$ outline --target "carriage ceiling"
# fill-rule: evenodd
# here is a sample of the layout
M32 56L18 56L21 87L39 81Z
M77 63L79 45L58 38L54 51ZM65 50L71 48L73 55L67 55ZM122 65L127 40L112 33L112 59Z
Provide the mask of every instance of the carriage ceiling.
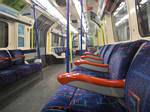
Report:
M91 16L90 12L95 12L93 13L97 14L99 5L98 5L100 0L83 0L83 10L84 22L83 20L84 27L84 31L86 31L87 33L87 29L88 29L88 33L94 35L96 30L95 29L96 25L91 19L90 14ZM47 5L46 7L48 10L48 7L51 13L55 12L53 8L50 7L52 6L60 13L61 17L59 19L64 21L60 23L65 23L66 13L66 0L33 0L33 1L37 1L41 3L46 2L44 5ZM80 8L79 5L80 7L80 0L70 0L70 17L71 27L75 28L77 32L80 28ZM48 3L48 1L51 6L47 6ZM31 1L32 0L25 0L27 1ZM57 21L58 21L58 19L54 19ZM79 7L78 8L77 8L75 7ZM78 9L79 9L78 11L77 9ZM42 5L43 7L43 4ZM64 19L61 19L62 18Z
M92 21L91 22L90 13L91 11L95 13L96 15L98 11L99 1L100 0L83 0L83 4L84 8L83 7L84 13L83 12L84 16L87 26L86 24L86 28L87 28L89 33L91 34L95 34L96 29L95 31L96 24ZM77 29L81 28L80 27L80 17L77 10L76 11L75 3L73 2L78 1L80 0L69 0L71 1L70 4L70 14L71 12L70 18L73 26ZM57 9L65 18L66 16L66 10L65 3L62 2L67 0L49 0ZM62 5L62 6L60 5L61 3Z

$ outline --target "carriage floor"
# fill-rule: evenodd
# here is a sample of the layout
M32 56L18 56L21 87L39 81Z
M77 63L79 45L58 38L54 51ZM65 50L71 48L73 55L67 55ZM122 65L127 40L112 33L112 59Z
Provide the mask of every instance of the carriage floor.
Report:
M57 75L60 71L64 71L65 69L65 65L63 64L55 64L57 65L52 65L47 67L43 69L43 74L42 78L38 80L32 84L29 85L29 86L18 92L10 98L4 103L6 103L0 110L0 112L40 112L40 111L44 105L48 100L49 97L54 94L56 90L59 86L60 85L57 81Z

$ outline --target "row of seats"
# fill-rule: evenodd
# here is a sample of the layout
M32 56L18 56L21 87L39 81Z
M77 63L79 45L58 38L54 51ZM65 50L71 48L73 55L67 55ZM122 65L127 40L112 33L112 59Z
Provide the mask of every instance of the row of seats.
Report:
M17 80L21 80L21 79L26 77L34 73L41 71L42 67L42 64L40 63L36 63L26 64L25 62L25 58L24 54L22 50L11 50L7 51L5 50L1 50L0 53L0 87L3 87L7 85L11 85L11 84L16 82Z
M125 76L127 72L131 62L135 54L142 43L146 41L141 40L139 41L138 41L126 43L114 45L105 45L102 50L101 48L100 54L101 52L100 58L103 59L103 64L108 65L107 69L106 67L104 67L98 66L96 70L94 68L92 64L90 67L86 68L85 64L80 64L80 61L78 61L74 63L76 64L77 66L79 62L79 66L74 67L73 72L84 73L97 77L100 77L114 79L121 79L125 78ZM104 71L99 68L104 68L108 70L106 71ZM96 59L96 63L98 63L97 61ZM81 62L85 62L83 61L81 61ZM83 65L85 66L82 66Z
M103 47L100 51L100 56L104 62L102 63L107 63L108 67L108 72L106 73L94 71L79 66L80 64L77 65L78 69L75 67L71 73L65 73L59 75L58 79L60 83L65 84L59 88L54 96L50 97L49 101L42 110L42 112L150 112L150 106L149 108L150 100L149 96L150 94L150 78L149 73L150 67L149 62L150 64L150 42L144 41L145 40L141 40L133 42L124 43L113 45L107 45ZM124 89L123 98L116 97L112 95L106 95L87 90L86 89L77 87L77 85L71 85L70 87L71 82L76 81L81 82L85 82L84 78L89 79L86 83L90 84L94 84L99 87L101 82L106 80L109 86L105 83L105 85L108 89L109 87L113 88L112 84L113 85L118 81L120 81L122 85L117 85L114 89L118 87ZM100 81L96 85L94 80ZM81 79L79 79L79 76L82 76Z
M66 49L65 47L61 47L57 48L54 48L54 52L58 55L59 55L60 57L61 53L65 53Z

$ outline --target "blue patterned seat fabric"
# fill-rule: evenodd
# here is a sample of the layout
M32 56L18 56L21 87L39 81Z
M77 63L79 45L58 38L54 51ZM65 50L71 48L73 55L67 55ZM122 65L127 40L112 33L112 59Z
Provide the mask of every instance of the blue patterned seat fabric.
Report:
M110 45L106 51L104 55L104 63L107 64L108 64L109 60L110 57L114 49L117 49L115 48L119 47L119 43L118 45ZM92 70L90 70L84 68L79 66L75 66L74 68L73 66L72 72L77 72L84 73L85 72L87 74L89 74L90 71L92 72ZM95 71L94 70L92 75L95 76L95 74L97 74L99 73ZM96 76L101 77L101 75L96 75ZM103 74L107 74L105 73L100 73ZM88 72L89 73L87 73L87 72ZM91 75L91 74L90 73L90 75ZM104 75L104 77L105 77L105 76Z
M149 42L143 46L137 55L132 63L132 64L129 70L126 80L126 85L125 94L126 104L130 111L133 112L150 112L150 42Z
M16 70L17 76L18 79L23 78L32 74L33 73L38 72L42 69L42 65L38 63L26 64L25 65L25 61L24 57L19 57L18 59L18 56L24 56L24 54L22 50L10 50L10 53L13 58L17 58L14 60L12 60L14 65L13 68L14 69Z
M103 49L103 47L100 47L98 51L99 51L98 54L102 54L101 53Z
M17 78L15 70L11 69L6 69L8 70L1 70L0 73L0 86L2 86L14 83L17 79Z
M142 41L134 41L136 42L131 42L123 44L120 44L120 47L114 51L116 53L113 53L110 59L109 66L110 79L124 79L126 75L128 70L133 58L141 45L144 41L140 42Z
M140 46L144 41L134 41L136 42L132 42L121 44L115 45L115 47L111 45L108 49L108 54L106 50L107 55L110 55L109 58L105 55L104 60L107 61L109 60L109 72L108 74L106 73L95 72L95 71L84 69L83 67L75 66L72 71L73 72L83 73L89 75L99 77L113 79L124 79L126 75L131 62L135 54ZM111 49L111 50L109 49L110 47ZM104 75L106 74L107 76ZM111 51L112 50L114 51Z
M0 59L1 57L0 62L0 86L7 85L12 83L16 81L17 77L16 79L16 74L15 70L9 68L11 68L11 60L9 59L10 57L8 53L6 53L8 52L3 50L1 51L0 52Z
M109 62L110 58L113 53L114 50L118 48L120 44L115 44L117 45L110 45L108 49L106 51L104 55L103 61L104 59L104 64L109 64Z
M62 55L60 54L65 52L65 48L63 47L59 47L61 48L54 48L54 52L58 55Z
M108 73L98 72L90 70L77 66L75 66L73 70L72 71L72 72L77 73L85 74L88 75L101 78L105 78L108 79L109 78L109 74Z
M113 97L110 97L95 93L91 92L81 89L77 89L70 103L70 112L126 112L125 108L119 104L117 99Z
M118 103L118 99L114 98L115 97L110 97L95 93L87 91L82 89L78 89L70 86L64 85L65 86L61 86L61 88L59 88L55 95L50 98L49 101L44 107L41 112L58 112L58 110L60 110L64 112L102 112L127 112L125 108L120 104Z
M2 50L0 52L0 86L4 87L6 85L10 85L12 83L16 82L17 80L32 74L35 72L39 72L42 68L41 64L34 64L36 63L30 64L25 64L24 61L24 54L22 50L12 50L8 51Z
M76 90L76 88L69 86L66 85L62 86L59 88L54 96L50 98L50 102L47 103L42 110L42 112L57 112L59 110L63 110L67 111L69 108L70 101L71 101L74 94Z
M100 57L103 58L105 54L105 53L109 47L111 45L105 45L102 50L100 54Z
M73 93L71 89L72 94L70 94L69 95L71 86L65 86L68 91L69 97L68 96L69 100L66 101L66 99L61 100L57 99L59 102L64 101L66 102L60 104L64 104L64 108L58 109L60 108L54 109L49 108L55 105L51 105L53 101L54 100L50 100L47 107L46 106L42 112L58 112L59 109L60 111L65 112L130 112L150 112L150 75L149 77L150 69L150 51L149 53L150 47L150 42L146 42L148 43L144 43L144 45L135 57L134 57L130 67L126 77L124 75L118 78L122 78L124 77L126 78L125 91L125 102L124 100L125 105L123 106L120 104L117 98L111 97L106 96L98 94L81 89L75 89L74 87ZM134 46L126 45L125 49L131 48ZM127 53L131 52L127 50L126 54L124 55L130 55ZM60 88L60 94L61 93L65 93L66 94L64 90L62 92ZM67 96L63 94L62 97ZM55 103L58 105L59 107L59 103ZM67 102L70 101L69 103ZM45 109L48 108L50 109Z

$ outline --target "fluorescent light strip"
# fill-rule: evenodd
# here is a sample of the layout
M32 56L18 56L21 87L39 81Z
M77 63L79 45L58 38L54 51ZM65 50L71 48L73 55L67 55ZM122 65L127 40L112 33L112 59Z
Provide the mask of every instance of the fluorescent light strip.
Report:
M67 25L67 21L59 11L47 0L34 0L34 2L38 4L39 3L44 7L46 8L48 13L57 19L64 25L66 26ZM70 30L75 33L78 33L76 29L71 25L70 26Z
M72 0L74 4L78 14L81 20L81 5L79 0ZM87 31L86 26L86 21L84 15L82 14L83 23L83 27L85 31Z

